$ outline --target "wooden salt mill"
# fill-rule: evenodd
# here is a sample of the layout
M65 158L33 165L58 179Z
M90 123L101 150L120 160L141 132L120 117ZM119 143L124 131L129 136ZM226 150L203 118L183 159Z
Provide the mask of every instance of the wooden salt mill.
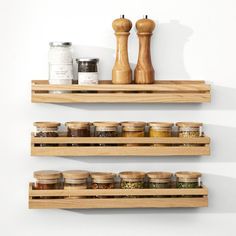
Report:
M151 84L155 82L155 73L154 69L152 65L151 58L150 46L152 33L155 27L155 22L147 17L147 15L145 15L143 19L138 20L136 23L137 34L139 38L139 50L138 61L135 70L134 75L134 79L135 83L140 84Z
M129 31L131 30L132 26L132 22L129 20L124 18L123 14L120 18L113 21L112 26L115 31L115 33L117 40L116 59L112 72L112 83L115 84L130 84L132 81L132 74L131 69L129 63L127 46L128 44L128 36L130 35Z

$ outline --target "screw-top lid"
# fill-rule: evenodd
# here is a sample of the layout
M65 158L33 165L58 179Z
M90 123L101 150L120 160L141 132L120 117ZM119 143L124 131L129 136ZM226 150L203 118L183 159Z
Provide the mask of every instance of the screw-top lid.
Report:
M132 26L132 22L124 17L124 15L121 15L121 17L117 19L114 20L112 24L112 26L114 30L116 33L127 32L127 33L131 30Z
M192 122L178 122L177 121L176 126L181 127L200 127L204 125L202 123Z
M171 128L174 124L173 123L163 122L151 122L147 124L151 127L155 127L154 128L156 127L169 128Z
M52 170L42 170L38 171L35 171L34 174L34 178L35 178L39 180L52 180L61 178L61 172Z
M78 63L83 62L87 62L98 63L99 62L99 58L76 58L76 62Z
M138 20L136 23L136 28L139 34L140 33L147 33L151 34L153 31L155 27L155 22L152 20L147 18L149 17L146 15L143 17L143 19Z
M145 177L145 173L144 172L134 171L123 171L125 172L120 172L119 175L121 178L126 179L143 179Z
M175 174L177 178L181 178L185 179L189 178L192 179L196 179L202 176L203 175L199 172L194 172L183 171L179 172L175 172L177 173Z
M70 170L62 172L63 177L66 179L85 179L89 177L89 172L80 170Z
M148 172L147 175L149 178L154 179L170 179L172 177L172 173L168 172Z
M52 47L61 47L70 46L73 44L70 42L51 42L48 44Z
M80 122L72 121L70 122L66 122L65 125L69 128L73 128L71 129L75 128L73 129L80 128L88 128L90 124L89 122Z
M59 124L61 123L56 122L34 122L34 124L32 124L38 128L56 128L61 125Z

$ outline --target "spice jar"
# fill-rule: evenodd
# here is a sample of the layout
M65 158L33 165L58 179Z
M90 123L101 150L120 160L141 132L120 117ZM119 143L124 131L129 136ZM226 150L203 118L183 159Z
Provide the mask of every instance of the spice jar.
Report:
M65 85L72 84L73 78L73 64L72 53L71 49L72 43L68 42L51 42L49 43L50 47L48 56L49 58L49 84L54 84ZM63 91L50 91L50 93L67 93L69 92Z
M92 172L94 173L90 173L90 174L92 181L92 189L111 189L115 188L115 183L114 179L115 175L113 173L105 172Z
M34 173L34 177L36 180L35 184L34 185L34 189L39 190L47 190L60 189L61 187L61 172L57 171L49 170L44 170L42 171L35 171Z
M149 125L150 126L149 135L151 137L155 137L159 138L164 137L171 137L172 135L172 131L173 123L161 122L150 122ZM154 144L154 146L168 146L168 144Z
M146 123L144 122L123 122L121 123L122 127L122 137L144 137L145 135L145 127ZM124 144L127 146L138 146L142 144L140 144Z
M124 172L120 172L119 175L121 179L121 189L140 189L144 188L144 182L145 174L144 172L130 171L126 171Z
M87 189L88 185L87 184L87 180L89 176L89 174L87 171L73 170L68 170L70 171L65 171L61 174L63 174L64 182L64 190L74 190ZM72 196L68 196L68 198L80 198L82 197Z
M67 137L90 137L90 123L86 122L66 122L65 126L66 125L68 129L67 133ZM69 144L72 146L84 146L87 144Z
M118 135L118 126L119 124L115 122L94 122L93 124L95 128L95 137L117 137ZM117 144L115 144L98 144L101 146L113 146Z
M76 61L78 64L78 84L82 84L86 85L93 84L98 84L98 68L97 63L98 65L99 59L97 58L79 58L81 59L76 59Z
M202 123L188 122L179 122L175 124L178 128L178 136L184 138L189 138L198 137L202 136L201 129L203 124ZM199 144L182 144L185 146L199 146Z
M199 188L201 185L201 181L200 176L201 178L201 173L197 172L190 172L184 171L186 172L176 172L176 187L179 188Z
M60 123L56 122L34 122L34 127L35 125L36 129L35 137L58 137L58 128L60 125ZM35 146L42 146L40 147L47 146L58 146L58 144L38 144Z
M156 189L171 188L171 183L172 173L166 172L148 172L147 174L148 180L149 178L148 184L149 188Z

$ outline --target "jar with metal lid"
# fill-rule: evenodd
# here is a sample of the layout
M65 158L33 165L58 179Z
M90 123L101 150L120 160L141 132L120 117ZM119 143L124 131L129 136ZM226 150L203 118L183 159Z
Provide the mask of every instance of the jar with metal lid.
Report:
M93 124L95 128L95 137L102 137L100 138L107 137L117 137L118 135L118 127L119 123L115 122L94 122ZM99 146L113 146L118 144L99 144Z
M172 135L172 133L173 123L161 122L150 122L149 125L150 129L149 130L149 137L155 137L159 138L164 137L171 137ZM168 146L168 144L154 144L154 146Z
M90 137L90 123L88 122L66 122L66 124L65 124L68 129L67 132L67 137ZM84 146L87 144L71 144L71 146Z
M40 171L35 171L34 173L34 177L36 180L36 182L34 184L34 189L39 190L47 190L60 189L61 187L61 176L62 178L61 172L52 170L44 170Z
M184 138L191 138L198 137L202 136L202 128L203 124L202 123L190 122L179 122L175 124L178 128L178 136ZM184 144L184 146L199 146L199 144Z
M58 137L58 128L60 125L60 123L56 122L34 122L34 126L36 127L35 137ZM58 144L38 144L35 146L42 146L40 147L47 146L58 146Z
M201 185L201 173L197 172L193 172L183 171L181 172L176 172L176 187L179 188L199 188Z
M173 173L165 172L148 172L147 174L148 180L148 184L149 188L156 189L171 188L172 174Z
M75 170L67 170L69 171L65 171L61 174L63 174L64 182L64 190L74 190L87 189L88 187L87 180L88 182L89 172L85 171ZM76 196L68 196L68 198L80 198L82 197Z
M76 61L78 64L78 84L90 85L91 84L98 84L98 68L97 63L98 65L99 59L97 58L79 58L81 59L76 59Z
M145 127L146 123L144 122L123 122L121 123L122 127L122 137L144 137L145 135ZM127 146L138 146L143 144L124 144Z
M123 172L120 172L119 175L121 179L121 185L120 183L121 189L142 189L144 188L145 180L145 174L144 172L132 171L127 171Z
M71 48L72 44L71 42L51 42L49 43L50 47L48 56L49 58L49 84L54 84L65 85L72 84L73 78L73 61ZM67 93L69 92L63 91L50 91L50 93Z

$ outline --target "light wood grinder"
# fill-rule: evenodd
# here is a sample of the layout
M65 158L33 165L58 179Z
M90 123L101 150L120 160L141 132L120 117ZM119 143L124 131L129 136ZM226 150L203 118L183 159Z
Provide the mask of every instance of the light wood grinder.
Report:
M134 79L135 83L140 84L151 84L155 82L155 73L151 60L151 54L150 49L151 39L152 33L155 27L155 22L147 17L147 15L145 15L143 19L138 20L136 23L137 34L139 38L139 50L138 61L135 70L134 75Z
M129 64L128 53L127 46L128 48L128 38L130 34L129 31L131 30L132 26L132 22L129 20L124 18L124 14L118 19L114 20L112 24L113 29L114 29L117 40L116 56L116 60L112 71L112 83L115 84L130 84L132 81L132 74L131 69Z

